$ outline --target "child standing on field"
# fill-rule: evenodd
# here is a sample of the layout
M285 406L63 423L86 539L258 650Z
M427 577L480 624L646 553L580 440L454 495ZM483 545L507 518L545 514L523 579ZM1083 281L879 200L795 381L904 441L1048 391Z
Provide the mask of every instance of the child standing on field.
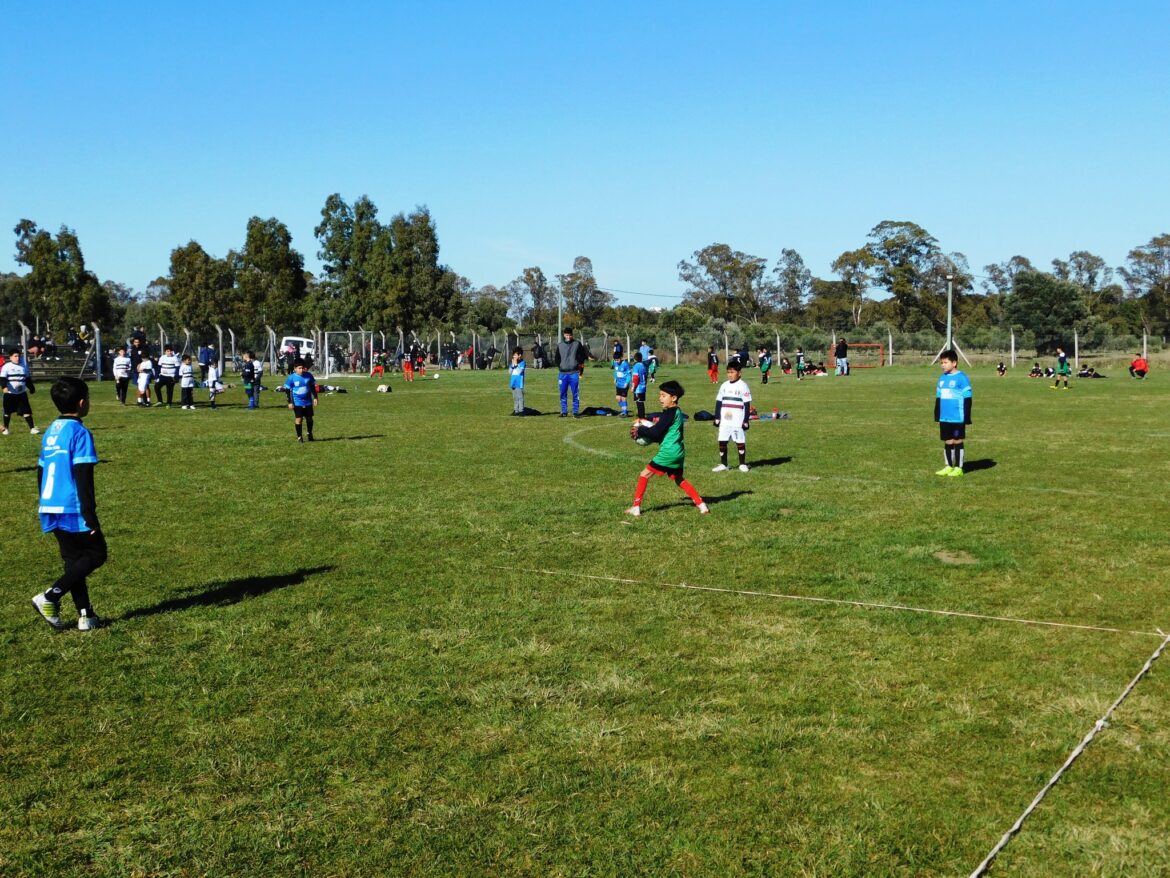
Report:
M1068 381L1073 369L1063 348L1057 347L1057 365L1055 375L1055 381L1051 389L1057 389L1062 379L1064 382L1064 391L1069 389Z
M713 345L708 347L707 358L707 373L711 384L717 383L719 372L719 360Z
M314 377L308 372L304 360L298 359L294 361L293 372L286 380L284 387L289 393L288 407L293 411L295 430L298 443L304 443L303 427L307 426L308 441L314 441L314 409L318 401L318 396Z
M678 400L684 395L684 388L676 381L670 380L663 383L659 390L659 398L663 411L656 421L637 420L631 430L632 436L643 444L654 442L660 443L659 451L641 472L636 487L633 506L626 510L627 514L637 517L641 515L640 506L650 478L654 476L665 476L675 483L694 503L702 515L709 512L708 507L696 490L684 477L685 452L683 430L687 417L678 407Z
M769 381L769 373L773 363L771 353L765 348L759 350L758 355L758 365L761 375L761 383L766 386Z
M37 614L53 628L59 630L65 627L60 617L60 599L70 593L79 615L77 628L89 632L100 624L90 602L87 584L88 575L103 565L107 558L107 547L96 513L94 469L98 459L92 435L82 422L89 409L88 385L78 377L66 376L56 380L49 394L61 416L46 429L38 462L38 483L40 487L39 513L43 532L55 534L65 572L48 590L33 597L32 602Z
M14 349L10 352L9 359L0 368L0 386L3 402L3 426L0 430L0 435L9 435L10 418L14 414L20 416L26 421L30 434L34 435L40 432L35 426L28 395L35 390L28 368L22 361L20 349Z
M181 397L181 409L188 410L194 410L193 390L195 386L194 369L190 354L184 354L181 359L179 374Z
M749 472L746 462L746 433L749 428L751 395L749 387L742 379L742 366L739 360L733 360L727 365L727 379L717 392L714 423L718 428L719 465L713 468L713 472L723 472L728 470L728 444L733 440L736 444L739 462L738 469L742 472Z
M509 374L510 387L513 398L513 416L522 416L524 412L524 385L526 369L521 348L517 347L513 350Z
M940 425L940 438L944 443L945 466L935 474L940 476L961 477L964 473L965 454L964 445L966 425L971 424L972 401L972 386L966 375L958 369L958 359L955 350L945 350L938 359L943 372L936 385L935 419Z
M647 369L642 360L642 355L640 351L634 353L634 363L631 370L631 384L638 418L645 418L645 407L648 379Z
M806 370L806 364L805 355L802 348L798 347L796 350L796 373L798 381L803 380Z
M112 363L112 370L115 381L116 395L121 405L126 406L127 393L131 374L131 359L127 356L125 347L118 347Z
M615 399L618 404L620 417L628 417L628 396L632 375L630 363L619 355L614 356L613 366L615 389Z
M209 392L209 408L214 411L217 407L216 402L217 393L222 390L222 385L220 379L220 371L218 361L214 361L207 366L207 385Z
M153 362L149 355L143 354L137 366L137 406L150 407L150 386L153 375Z

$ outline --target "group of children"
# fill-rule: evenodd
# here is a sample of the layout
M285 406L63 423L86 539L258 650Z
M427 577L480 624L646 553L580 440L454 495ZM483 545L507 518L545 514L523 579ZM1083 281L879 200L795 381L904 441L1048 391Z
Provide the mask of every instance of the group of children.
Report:
M149 408L154 404L172 407L175 383L180 387L180 409L195 410L194 391L197 385L191 355L176 356L173 346L167 345L156 361L147 352L134 359L126 347L117 348L112 364L116 397L122 406L127 405L128 389L133 378L136 389L136 406ZM223 390L218 361L209 364L206 384L209 391L209 408L216 409L216 395ZM151 400L151 388L154 384L155 404Z

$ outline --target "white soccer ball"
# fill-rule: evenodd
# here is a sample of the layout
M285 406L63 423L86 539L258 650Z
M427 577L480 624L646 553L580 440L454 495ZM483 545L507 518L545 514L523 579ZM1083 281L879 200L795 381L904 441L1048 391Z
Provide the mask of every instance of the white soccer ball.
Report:
M437 372L433 377L434 380L439 380L440 375Z
M636 444L644 446L647 445L649 441L646 438L639 437L635 439Z

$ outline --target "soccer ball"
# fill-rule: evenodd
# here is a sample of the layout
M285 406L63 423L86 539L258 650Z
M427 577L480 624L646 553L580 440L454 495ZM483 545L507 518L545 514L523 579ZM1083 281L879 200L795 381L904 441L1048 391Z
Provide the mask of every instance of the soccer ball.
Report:
M433 377L434 380L439 380L439 376L440 377L438 373L435 373Z
M648 445L648 440L641 437L635 439L636 444L643 446Z

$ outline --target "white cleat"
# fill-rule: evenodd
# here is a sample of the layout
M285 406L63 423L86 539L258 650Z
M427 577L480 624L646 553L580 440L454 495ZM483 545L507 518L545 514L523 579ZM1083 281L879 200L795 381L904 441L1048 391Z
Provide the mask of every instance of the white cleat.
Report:
M41 618L55 630L61 630L64 626L59 616L59 605L51 602L45 598L43 594L37 594L31 601L38 616Z
M641 515L641 511L639 506L635 505L625 510L625 514L635 517L639 517Z
M77 626L79 631L92 631L102 626L102 620L95 615L83 610L80 612Z
M36 435L40 433L40 429L34 427L30 429L30 435Z
M739 464L738 470L745 473L751 471L747 464Z
M723 472L728 471L728 467L721 463L713 468L711 472Z
M710 511L708 506L705 501L698 506L700 514L709 514Z

